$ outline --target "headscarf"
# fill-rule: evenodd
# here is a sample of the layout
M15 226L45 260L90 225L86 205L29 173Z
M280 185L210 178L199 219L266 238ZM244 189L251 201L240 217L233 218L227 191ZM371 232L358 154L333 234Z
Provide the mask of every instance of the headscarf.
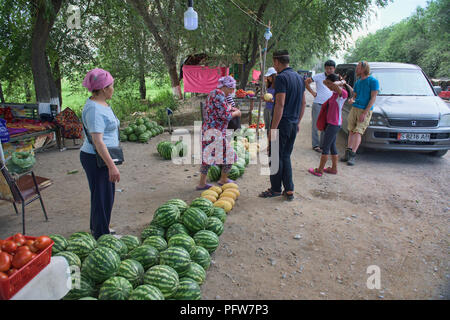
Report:
M218 86L216 87L220 88L225 87L223 86L230 88L236 88L236 83L235 79L231 76L223 76L225 77L221 77L218 81Z
M105 88L112 84L114 82L114 78L112 76L108 71L98 68L92 70L87 73L84 80L82 84L85 87L91 92L95 90L100 90Z

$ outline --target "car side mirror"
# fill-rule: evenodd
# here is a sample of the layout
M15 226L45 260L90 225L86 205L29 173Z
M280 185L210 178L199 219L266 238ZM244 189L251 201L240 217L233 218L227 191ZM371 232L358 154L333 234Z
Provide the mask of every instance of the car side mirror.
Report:
M442 88L439 86L433 86L434 89L437 95L438 95L442 92Z

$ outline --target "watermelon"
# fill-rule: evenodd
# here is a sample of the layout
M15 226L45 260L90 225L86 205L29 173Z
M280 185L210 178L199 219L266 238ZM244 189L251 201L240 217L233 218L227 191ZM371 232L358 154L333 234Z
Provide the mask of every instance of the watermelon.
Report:
M177 222L180 216L180 211L176 205L172 204L164 204L158 208L155 212L153 218L156 224L162 227L167 228L171 225Z
M218 207L214 207L213 212L211 216L211 217L215 217L219 218L219 220L223 223L225 223L227 215L225 210L222 208Z
M194 238L196 245L204 247L210 254L216 250L219 244L219 239L217 235L213 232L209 230L201 230L195 234L193 238Z
M239 176L242 176L244 174L245 170L245 161L243 165L241 162L237 162L233 165L236 166L238 168L239 172Z
M208 217L205 230L206 229L207 230L213 231L217 236L219 236L223 233L224 229L224 228L223 224L219 218L215 217Z
M148 132L145 132L141 133L138 137L138 141L142 143L144 143L148 142L148 141L151 137L151 136Z
M191 262L188 269L179 276L183 278L186 277L190 278L194 280L200 285L205 281L206 277L206 273L205 269L202 266L195 262Z
M143 118L140 118L136 119L135 123L137 126L142 125L146 122L145 121Z
M70 266L75 266L79 268L81 268L81 264L82 264L80 259L75 253L68 251L61 251L54 255L56 256L60 256L65 258Z
M156 225L150 225L144 229L141 234L141 240L144 241L147 237L152 236L160 236L164 237L165 233L165 229Z
M178 288L173 297L177 300L200 300L202 296L201 294L201 290L199 284L194 280L190 278L185 277L180 279Z
M135 130L134 129L134 133L137 137L138 136L145 132L148 129L145 127L146 126L142 124L142 125L137 126Z
M150 245L157 249L159 253L160 252L164 250L167 249L168 245L166 241L163 237L159 236L150 236L144 240L143 245Z
M184 212L188 207L187 203L184 201L180 199L171 199L166 202L166 204L171 204L177 206L180 212L180 214L183 214Z
M71 290L64 296L63 300L77 300L86 297L95 295L95 290L93 281L84 275L78 273L72 274L72 279Z
M170 238L168 243L168 247L182 247L188 251L189 255L191 255L195 252L195 248L196 244L193 238L192 238L188 235L183 233L179 233L174 235Z
M133 133L129 135L128 136L128 140L132 142L136 142L138 140L138 136L134 133Z
M141 285L134 289L129 296L128 300L164 300L164 296L158 288L154 286L148 285Z
M66 250L68 243L67 239L65 239L62 235L54 234L50 234L49 236L54 242L53 246L52 247L52 256L60 252L62 252Z
M172 159L172 155L174 147L169 141L168 143L164 145L161 147L162 151L162 154L163 158L167 160L171 160Z
M105 281L102 285L99 291L99 295L98 296L99 300L127 300L130 294L133 290L132 284L126 279L122 277L118 276L114 276Z
M182 221L184 225L189 231L194 233L199 231L205 229L206 224L208 216L200 208L194 207L189 207L185 212L182 217ZM205 199L205 200L210 201L210 200Z
M122 236L119 240L123 242L127 247L128 251L131 251L137 247L141 245L139 238L133 235L124 235L126 236Z
M239 178L240 174L239 168L234 164L233 164L230 171L228 173L228 178L232 180L237 180L235 179Z
M121 259L126 257L127 253L128 253L128 249L125 243L124 243L120 240L114 236L110 234L103 234L97 241L97 245L100 246L107 247L114 250L120 257Z
M87 238L95 241L95 239L92 235L91 233L83 231L79 231L81 232L76 232L69 236L68 240L70 241L71 240L81 238Z
M75 253L80 259L82 261L96 248L97 244L94 238L92 237L87 237L82 236L78 237L75 237L71 239L69 237L68 244L66 250Z
M147 130L151 130L152 128L152 126L150 122L147 122L143 124L145 125Z
M126 279L135 287L141 284L143 279L144 273L144 269L141 263L135 260L131 259L127 259L122 261L116 274L118 276L122 277Z
M144 284L151 285L157 287L161 291L165 298L171 297L176 291L178 287L179 281L178 273L171 267L167 265L156 265L147 270L144 276Z
M191 202L190 207L195 207L200 209L209 216L211 215L214 207L213 206L213 202L205 198L200 197L195 199Z
M188 268L191 261L190 256L187 250L181 247L170 247L164 251L160 255L160 264L169 266L176 270L179 273L184 272Z
M114 275L117 271L120 265L120 258L118 254L113 250L109 248L105 247L99 247L91 252L83 262L82 265L82 269L90 279L92 279L95 283L99 283L104 281Z
M170 240L170 238L176 234L181 234L179 233L187 234L188 236L189 232L188 229L181 223L175 223L168 228L166 234L166 239L169 240Z
M247 167L249 165L250 159L250 154L251 153L247 152L245 154L245 166Z
M210 166L210 167L207 174L209 181L214 182L218 181L220 179L221 175L221 168L217 166L213 165L214 166Z
M141 263L144 269L145 270L158 263L159 255L159 251L158 253L157 249L152 246L148 245L141 245L129 253L128 258L133 259Z
M137 125L136 124L132 124L129 126L132 130L133 131L129 134L132 134L137 127Z
M157 126L158 130L159 130L160 134L164 133L164 127L161 126Z
M191 258L193 262L195 262L201 266L202 266L205 271L209 269L211 261L211 258L209 253L205 248L200 246L196 246L195 251L192 257Z
M133 128L129 127L128 127L124 129L124 132L127 136L133 133L134 132Z

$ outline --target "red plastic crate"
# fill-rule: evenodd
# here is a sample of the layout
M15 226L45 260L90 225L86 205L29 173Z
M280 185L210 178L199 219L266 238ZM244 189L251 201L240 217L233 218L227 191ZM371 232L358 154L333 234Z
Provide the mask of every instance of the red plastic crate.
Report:
M52 253L52 247L54 243L53 240L50 245L40 253L37 256L22 267L14 274L7 279L3 280L0 280L0 299L4 300L8 300L12 297L30 281L43 269L49 264L51 259ZM37 237L24 236L26 240L35 240ZM14 237L10 237L4 240L12 240Z

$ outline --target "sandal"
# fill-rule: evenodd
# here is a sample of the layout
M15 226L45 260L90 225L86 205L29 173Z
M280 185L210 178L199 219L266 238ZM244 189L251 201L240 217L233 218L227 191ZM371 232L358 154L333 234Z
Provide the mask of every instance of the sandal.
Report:
M313 147L313 150L319 153L322 153L322 149L318 146L314 146L316 147Z
M265 191L260 194L259 193L259 197L266 198L276 197L281 196L281 192L275 192L270 189L270 188L266 191Z
M322 173L318 172L317 168L311 168L307 171L310 173L316 176L321 177L322 175Z
M294 200L294 192L291 193L293 194L287 194L287 192L285 191L283 191L283 195L286 196L287 200L290 201Z
M324 171L325 172L329 174L337 174L337 170L335 171L333 171L331 167L327 167L329 168L325 168Z
M201 187L197 186L196 189L197 190L207 190L213 186L209 184L207 184L203 187Z
M229 179L228 179L226 183L233 183L236 181ZM219 185L221 186L225 185L223 184L218 182Z

